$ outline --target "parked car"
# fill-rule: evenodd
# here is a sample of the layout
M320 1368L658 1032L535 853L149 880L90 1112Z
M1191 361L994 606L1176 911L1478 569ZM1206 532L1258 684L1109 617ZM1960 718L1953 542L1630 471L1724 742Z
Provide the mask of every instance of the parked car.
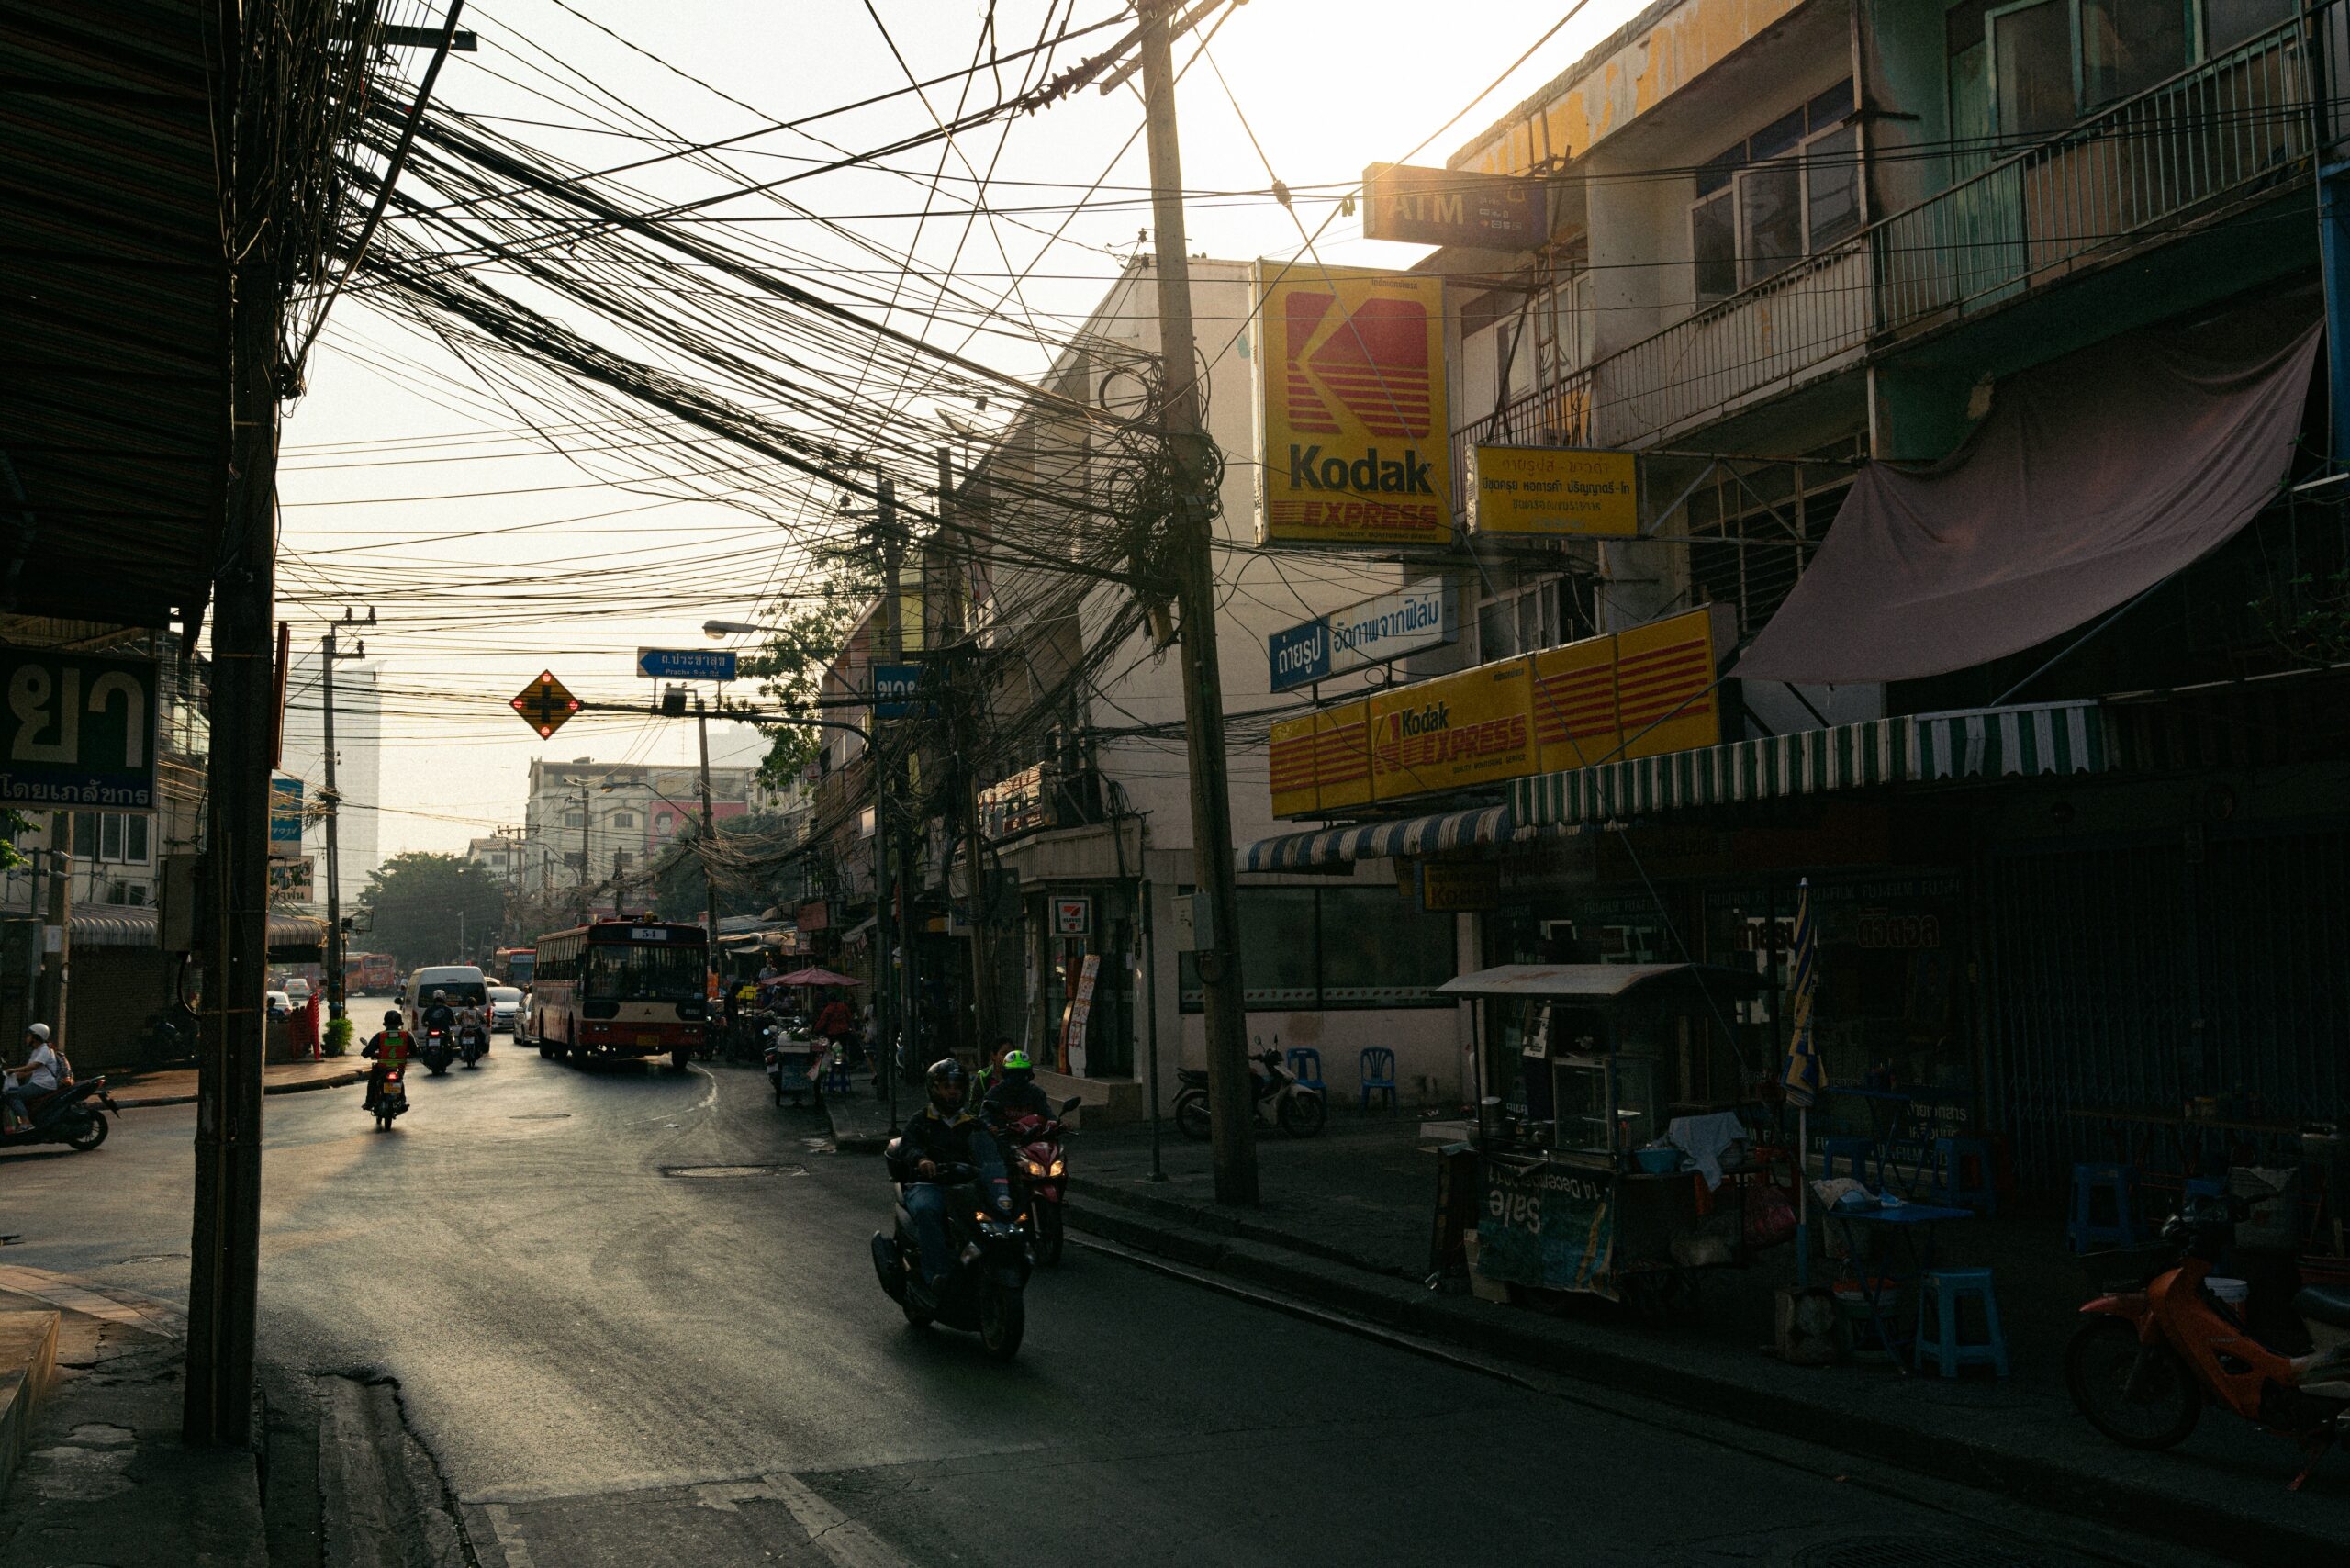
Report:
M312 986L307 979L297 976L287 980L283 991L292 1006L298 1007L308 1001L312 993Z
M493 985L487 989L492 1011L492 1032L514 1032L523 1003L523 993L519 987Z

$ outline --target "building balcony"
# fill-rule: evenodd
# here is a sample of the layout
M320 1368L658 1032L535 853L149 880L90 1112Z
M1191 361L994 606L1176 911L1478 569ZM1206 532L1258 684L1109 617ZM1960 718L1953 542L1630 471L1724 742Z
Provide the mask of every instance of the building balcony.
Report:
M1662 445L1763 400L2019 304L2072 279L2202 231L2310 180L2314 137L2311 28L2332 26L2336 5L2258 37L2021 150L2000 155L1924 201L1880 218L1853 236L1513 402L1455 433L1457 456L1477 442L1629 448Z

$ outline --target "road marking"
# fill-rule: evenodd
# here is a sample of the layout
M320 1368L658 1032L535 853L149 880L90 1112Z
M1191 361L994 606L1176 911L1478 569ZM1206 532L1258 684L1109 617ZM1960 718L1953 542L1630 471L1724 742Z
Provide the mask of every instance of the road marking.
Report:
M510 1509L505 1504L492 1503L483 1508L509 1568L536 1568L532 1553L519 1527L513 1520Z
M24 1266L0 1266L0 1290L29 1296L60 1309L79 1313L173 1339L185 1338L185 1311L177 1305L120 1287Z

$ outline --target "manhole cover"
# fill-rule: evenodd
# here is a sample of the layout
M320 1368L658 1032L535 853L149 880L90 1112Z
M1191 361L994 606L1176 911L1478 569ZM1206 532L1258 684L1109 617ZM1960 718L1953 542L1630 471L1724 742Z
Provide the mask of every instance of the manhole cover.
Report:
M2032 1558L1980 1541L1921 1540L1914 1537L1869 1536L1818 1544L1799 1551L1793 1558L1794 1568L2031 1568Z
M511 1114L507 1119L525 1121L542 1120L570 1119L571 1113L531 1113Z
M700 1179L754 1178L778 1175L805 1175L805 1168L798 1165L766 1164L664 1167L663 1174L673 1177Z

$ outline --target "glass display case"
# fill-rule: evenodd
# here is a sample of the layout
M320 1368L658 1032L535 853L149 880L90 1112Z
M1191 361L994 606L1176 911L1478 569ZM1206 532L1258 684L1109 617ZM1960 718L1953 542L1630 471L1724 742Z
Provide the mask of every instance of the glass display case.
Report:
M1560 1150L1615 1160L1662 1134L1657 1059L1635 1052L1598 1055L1567 1055L1552 1059L1553 1091L1557 1130L1554 1147Z

